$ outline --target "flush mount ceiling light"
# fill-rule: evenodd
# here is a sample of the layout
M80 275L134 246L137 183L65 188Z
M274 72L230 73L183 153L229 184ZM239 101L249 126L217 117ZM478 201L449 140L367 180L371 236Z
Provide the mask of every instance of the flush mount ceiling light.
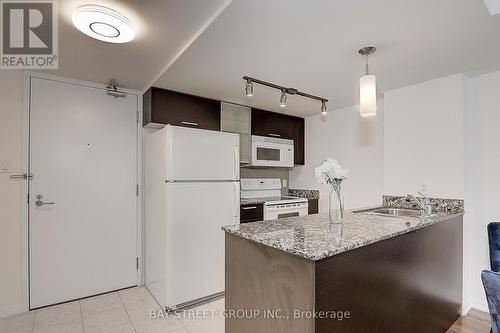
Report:
M275 89L281 90L280 105L282 107L286 107L287 103L287 95L297 95L322 102L321 111L322 114L326 114L327 110L326 105L328 99L302 92L294 88L289 88L272 83L261 80L251 77L243 76L243 80L247 81L246 82L245 89L245 93L247 97L253 96L253 83L259 84L265 86Z
M73 23L81 32L93 38L103 41L113 43L125 43L134 39L135 33L129 20L124 16L118 12L107 7L96 5L84 5L76 9L73 15Z
M376 80L376 76L369 73L368 57L376 51L376 47L364 47L357 52L366 58L366 71L365 75L360 78L359 88L360 90L360 116L365 117L375 116L377 111L377 101Z
M483 0L491 16L492 16L496 15L500 13L500 0Z

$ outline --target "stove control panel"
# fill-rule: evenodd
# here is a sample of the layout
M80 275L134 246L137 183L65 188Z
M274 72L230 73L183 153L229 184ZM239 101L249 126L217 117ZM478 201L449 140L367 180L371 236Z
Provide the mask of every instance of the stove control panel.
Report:
M242 178L240 181L241 186L241 190L247 191L256 190L274 190L281 189L281 179L277 178L264 179L260 178Z

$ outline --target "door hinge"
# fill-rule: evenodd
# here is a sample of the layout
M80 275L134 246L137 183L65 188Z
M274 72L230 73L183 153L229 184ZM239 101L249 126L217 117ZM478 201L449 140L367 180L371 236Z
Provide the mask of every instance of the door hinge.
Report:
M139 270L139 259L140 258L136 257L136 269Z
M136 121L138 125L139 123L139 112L136 112Z
M139 194L139 184L136 184L136 195L138 198Z

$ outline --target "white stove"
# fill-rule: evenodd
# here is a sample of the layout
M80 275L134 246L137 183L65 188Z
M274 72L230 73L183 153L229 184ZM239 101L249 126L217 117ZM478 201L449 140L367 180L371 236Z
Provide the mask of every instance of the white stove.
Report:
M241 199L251 199L264 201L264 220L270 220L287 217L308 215L308 201L306 198L302 198L290 196L281 196L281 179L244 178L240 180L241 190Z

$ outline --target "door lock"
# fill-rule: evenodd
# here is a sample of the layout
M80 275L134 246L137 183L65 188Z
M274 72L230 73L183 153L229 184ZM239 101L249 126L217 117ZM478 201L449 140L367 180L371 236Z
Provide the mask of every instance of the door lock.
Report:
M40 207L44 205L53 205L56 203L54 202L44 202L42 201L43 197L41 194L37 194L36 197L35 205L38 207Z

